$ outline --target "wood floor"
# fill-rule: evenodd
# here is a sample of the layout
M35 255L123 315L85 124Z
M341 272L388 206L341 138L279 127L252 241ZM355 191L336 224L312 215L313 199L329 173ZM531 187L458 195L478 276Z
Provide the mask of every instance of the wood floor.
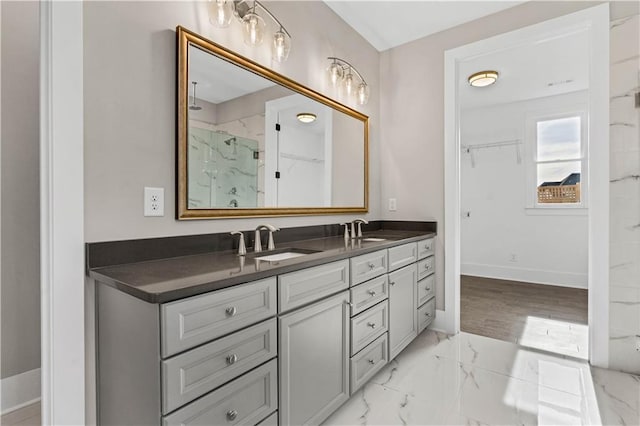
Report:
M587 290L468 276L461 276L461 330L466 332L516 343L526 346L580 358L588 359L588 337L587 318L588 294Z
M37 402L6 414L0 417L0 425L5 426L33 426L41 424L41 407L40 402Z

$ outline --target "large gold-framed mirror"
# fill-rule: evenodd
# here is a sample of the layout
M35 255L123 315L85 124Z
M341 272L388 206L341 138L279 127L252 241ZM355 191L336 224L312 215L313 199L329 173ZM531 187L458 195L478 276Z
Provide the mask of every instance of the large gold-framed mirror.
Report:
M189 219L353 213L368 212L368 118L369 117L180 26L176 28L178 44L177 89L177 220Z

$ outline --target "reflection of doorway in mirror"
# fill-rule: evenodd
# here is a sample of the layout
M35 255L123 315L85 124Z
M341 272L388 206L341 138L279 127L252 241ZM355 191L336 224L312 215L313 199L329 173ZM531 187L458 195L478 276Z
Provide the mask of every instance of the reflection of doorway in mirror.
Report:
M331 207L332 198L332 111L327 107L301 95L294 95L266 102L265 107L265 129L280 128L274 132L266 132L265 139L265 207ZM295 117L302 112L316 115L316 120L311 123L302 123Z
M250 208L257 207L258 197L258 187L257 183L258 163L256 154L259 150L258 141L215 130L213 125L191 121L189 131L188 188L189 208Z

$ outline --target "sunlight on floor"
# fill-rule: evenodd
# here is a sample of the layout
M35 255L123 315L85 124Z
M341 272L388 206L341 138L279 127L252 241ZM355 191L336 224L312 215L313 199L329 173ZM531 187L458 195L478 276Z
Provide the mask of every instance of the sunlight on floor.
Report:
M588 326L583 324L577 324L572 322L532 316L527 316L525 324L517 343L523 346L534 348L588 360Z

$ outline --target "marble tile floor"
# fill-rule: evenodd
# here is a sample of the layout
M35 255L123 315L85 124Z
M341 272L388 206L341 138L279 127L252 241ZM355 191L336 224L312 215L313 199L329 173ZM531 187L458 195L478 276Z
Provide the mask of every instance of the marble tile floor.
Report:
M325 425L599 425L640 425L640 376L591 367L585 360L546 352L512 343L463 332L453 337L427 330L419 336L396 358L325 421Z

